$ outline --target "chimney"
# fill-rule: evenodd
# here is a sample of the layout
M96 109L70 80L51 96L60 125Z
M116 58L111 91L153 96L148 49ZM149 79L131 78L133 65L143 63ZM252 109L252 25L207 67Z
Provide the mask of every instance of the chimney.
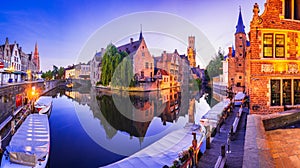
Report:
M104 48L101 48L101 53L104 54Z
M133 41L133 38L130 38L130 42L132 45Z
M229 49L228 57L231 58L232 56L232 47L227 48Z

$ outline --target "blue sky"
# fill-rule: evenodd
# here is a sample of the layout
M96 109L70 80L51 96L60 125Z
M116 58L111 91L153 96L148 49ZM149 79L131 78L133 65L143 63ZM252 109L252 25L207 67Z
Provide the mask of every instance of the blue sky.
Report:
M261 13L263 12L265 0L179 0L175 1L167 0L118 0L104 1L96 0L92 1L82 0L27 0L1 1L0 20L0 43L4 43L7 36L9 39L10 43L16 42L20 44L25 52L29 52L33 51L35 42L38 42L42 70L52 69L53 64L66 67L79 61L91 60L93 54L84 55L79 56L84 47L94 34L102 28L114 21L131 14L150 11L168 13L186 21L197 28L208 40L216 51L221 47L227 52L227 47L232 45L234 37L235 28L238 18L239 6L242 7L243 20L246 27L246 32L249 32L249 26L252 15L253 6L256 1L259 4ZM117 34L127 26L122 22L118 22L124 24L110 28L111 31L105 36L105 40L99 39L99 45L94 52L107 45L100 42L108 41L113 43L122 44L122 38L126 38L130 35L110 39L110 34ZM155 26L156 37L145 34L145 39L147 43L148 47L155 46L159 38L159 24L150 26L145 23L151 23L151 17L143 23L143 30L150 32ZM177 48L181 54L186 52L185 48L167 42L161 47L170 52ZM140 24L130 19L130 28L137 39L140 29ZM180 33L186 31L185 25L167 28L168 30L175 29ZM196 36L196 43L202 40ZM152 54L158 56L160 50ZM212 54L207 54L206 58L211 58ZM199 45L198 51L205 45ZM198 57L205 57L199 54ZM205 65L198 62L201 66ZM193 31L189 34L193 35Z

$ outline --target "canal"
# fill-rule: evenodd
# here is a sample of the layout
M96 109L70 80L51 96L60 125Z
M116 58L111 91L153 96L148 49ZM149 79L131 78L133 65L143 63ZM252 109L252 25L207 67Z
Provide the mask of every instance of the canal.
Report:
M199 123L200 119L210 108L205 99L198 93L191 93L183 94L175 89L151 92L127 94L127 92L107 93L100 92L94 89L88 89L76 91L69 91L61 89L57 89L48 94L53 97L53 108L49 119L50 123L51 141L50 152L49 167L97 167L106 165L117 161L127 157L153 143L172 131L182 128L189 122Z

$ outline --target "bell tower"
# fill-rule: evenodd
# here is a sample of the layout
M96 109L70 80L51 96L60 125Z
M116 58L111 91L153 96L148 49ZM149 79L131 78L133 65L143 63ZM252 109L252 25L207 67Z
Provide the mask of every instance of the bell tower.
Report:
M196 67L196 62L195 55L196 57L195 42L195 36L189 36L188 39L188 45L187 52L189 63L190 61L190 66L192 67Z

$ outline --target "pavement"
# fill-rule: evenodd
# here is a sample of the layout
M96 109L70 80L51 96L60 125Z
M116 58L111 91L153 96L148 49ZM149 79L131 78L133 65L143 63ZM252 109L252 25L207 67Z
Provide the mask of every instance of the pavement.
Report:
M229 115L220 129L220 133L217 133L213 139L211 143L211 148L206 150L206 151L202 157L201 157L197 167L200 168L209 168L214 167L215 164L217 160L221 153L221 147L222 145L226 145L226 152L227 150L227 143L228 135L230 131L230 129L238 112L239 107L235 107L233 112ZM242 115L239 122L236 134L233 136L233 140L229 142L230 146L230 149L231 153L226 153L227 159L226 163L227 167L234 168L239 168L243 166L244 144L245 140L246 126L247 121L248 109L244 107Z

